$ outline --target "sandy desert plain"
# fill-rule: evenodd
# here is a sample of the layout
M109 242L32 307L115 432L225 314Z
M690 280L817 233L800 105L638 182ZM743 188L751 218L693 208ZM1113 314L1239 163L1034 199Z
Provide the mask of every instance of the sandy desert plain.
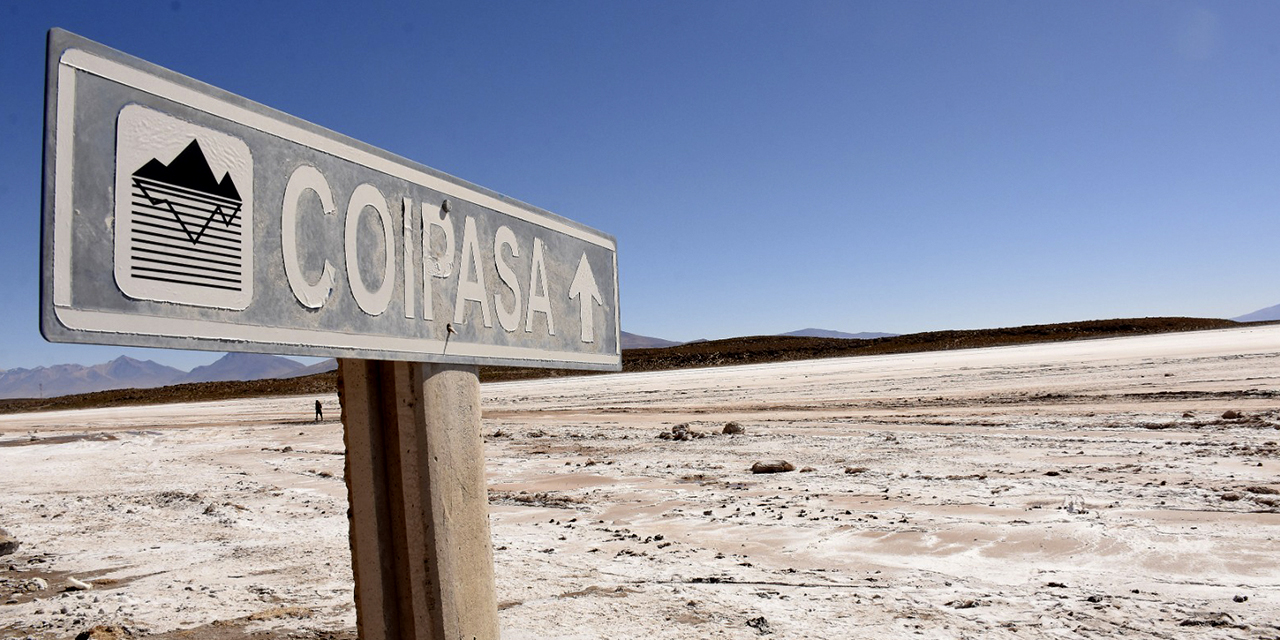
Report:
M1280 627L1280 326L1009 347L489 384L483 387L484 424L502 638L1278 638ZM341 431L336 395L326 395L324 423L310 422L313 396L0 416L0 524L22 542L18 553L0 558L0 637L66 638L111 625L130 638L354 638ZM775 457L794 463L794 472L753 476L752 462ZM657 437L684 423L703 437L674 441ZM719 433L732 420L746 429L736 436ZM93 588L68 591L74 577Z

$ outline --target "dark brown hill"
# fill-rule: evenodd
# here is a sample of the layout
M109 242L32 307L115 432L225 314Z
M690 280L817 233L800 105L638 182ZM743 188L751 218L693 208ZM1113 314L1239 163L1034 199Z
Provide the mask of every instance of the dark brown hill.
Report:
M699 342L663 348L629 349L623 352L624 371L651 371L839 357L961 349L1229 328L1263 323L1242 323L1220 319L1188 318L1142 318L1090 321L994 329L937 331L862 340L783 336L758 336ZM0 413L111 406L189 402L278 395L293 395L336 392L336 371L298 378L185 384L146 390L125 389L43 399L0 400ZM486 382L580 375L578 371L481 367L481 379Z
M755 336L689 343L665 348L623 350L624 371L651 371L825 358L974 348L1228 328L1246 324L1222 319L1186 318L1138 318L1089 321L992 329L937 331L860 340L832 338L781 336ZM482 379L489 381L527 379L550 376L579 375L576 371L482 368Z

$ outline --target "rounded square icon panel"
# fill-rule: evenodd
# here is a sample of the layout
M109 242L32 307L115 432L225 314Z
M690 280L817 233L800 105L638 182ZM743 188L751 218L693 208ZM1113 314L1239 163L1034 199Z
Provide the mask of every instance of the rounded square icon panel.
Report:
M133 298L199 306L244 310L252 299L253 267L253 164L249 147L238 138L135 104L126 105L117 117L114 232L114 275L119 290Z

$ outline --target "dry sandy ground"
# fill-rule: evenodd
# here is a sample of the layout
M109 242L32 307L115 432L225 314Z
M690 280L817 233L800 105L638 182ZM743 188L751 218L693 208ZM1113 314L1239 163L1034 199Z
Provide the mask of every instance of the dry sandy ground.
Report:
M503 638L1063 638L1280 638L1280 326L1059 344L485 385L483 405ZM139 636L351 638L354 634L340 423L309 423L312 397L0 416L0 523L23 542L19 553L0 560L0 637L71 638L95 625L118 624ZM773 475L750 474L754 460L786 458L798 471ZM656 437L682 422L706 436L676 442ZM89 591L66 591L70 576L91 583ZM746 427L742 435L719 435L728 420ZM327 416L337 416L336 398L324 397Z

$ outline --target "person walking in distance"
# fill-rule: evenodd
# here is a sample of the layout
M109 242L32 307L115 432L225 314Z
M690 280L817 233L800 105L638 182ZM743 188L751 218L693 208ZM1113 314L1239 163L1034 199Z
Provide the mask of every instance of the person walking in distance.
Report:
M315 421L318 422L323 420L322 404L320 400L316 400L314 405L315 409Z

